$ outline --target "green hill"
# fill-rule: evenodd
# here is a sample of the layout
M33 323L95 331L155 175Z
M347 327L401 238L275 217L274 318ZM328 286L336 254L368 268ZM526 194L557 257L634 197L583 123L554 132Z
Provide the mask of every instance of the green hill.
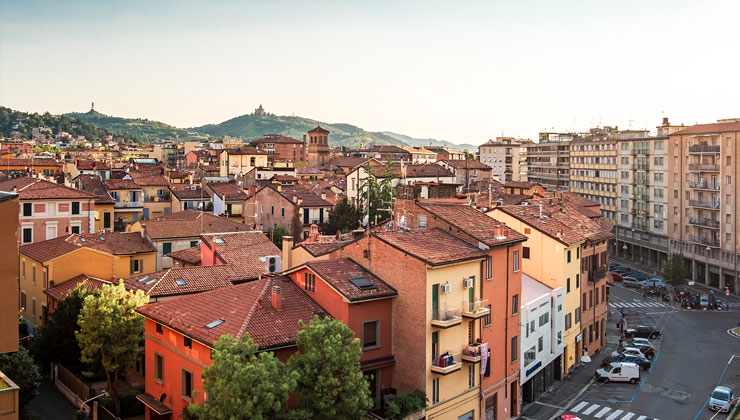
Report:
M110 116L92 110L86 113L68 113L63 116L76 119L103 128L117 132L126 133L144 142L151 142L157 140L161 140L183 141L190 140L205 140L209 137L184 129L175 127L161 122L144 119L133 119Z
M218 124L211 124L193 128L194 131L218 137L224 136L239 137L250 139L260 137L265 134L281 134L301 140L303 135L320 124L324 128L330 131L329 142L332 147L340 146L357 147L364 145L385 145L389 144L403 146L404 142L386 134L377 132L369 132L353 125L342 123L333 124L300 117L267 115L263 116L251 114L236 117Z
M48 134L55 137L64 132L74 136L83 136L90 141L99 141L109 135L115 137L122 137L127 140L138 141L136 137L128 133L110 129L69 116L63 115L52 115L47 112L42 114L36 113L27 113L0 106L0 137L10 137L16 132L23 138L30 139L34 129L45 129Z

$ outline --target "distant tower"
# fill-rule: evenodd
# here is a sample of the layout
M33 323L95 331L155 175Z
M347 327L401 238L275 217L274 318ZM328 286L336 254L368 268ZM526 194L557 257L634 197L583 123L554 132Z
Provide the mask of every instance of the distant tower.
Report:
M330 150L328 144L328 138L329 132L319 126L308 132L309 137L308 152L308 162L309 166L321 165L330 159Z
M94 102L92 102L91 105L91 111L94 111Z
M261 104L260 104L258 108L254 110L254 115L265 116L266 114L265 110L264 109Z

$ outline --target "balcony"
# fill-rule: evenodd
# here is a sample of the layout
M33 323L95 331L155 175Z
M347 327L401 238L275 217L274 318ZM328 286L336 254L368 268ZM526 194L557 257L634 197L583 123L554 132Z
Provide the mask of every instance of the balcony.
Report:
M650 149L633 149L632 151L632 155L644 155L646 156L650 154Z
M446 352L432 360L431 372L443 375L447 375L455 372L460 370L462 366L461 361L461 353L454 353Z
M713 229L720 229L720 223L721 222L707 218L700 219L691 217L689 220L689 224L708 228Z
M645 194L639 193L634 195L637 200L646 201L650 201L650 198L648 194Z
M141 208L143 207L143 203L139 201L127 201L129 202L123 201L119 201L115 202L114 207L114 209L140 208Z
M694 145L689 147L689 154L702 154L704 153L711 154L720 153L720 146L702 145Z
M588 281L591 282L596 282L602 279L606 276L607 270L607 266L602 266L595 269L589 270L588 271Z
M708 163L705 163L701 164L689 164L687 168L691 171L700 172L719 172L719 165L717 164Z
M478 319L490 314L490 310L487 306L489 301L486 299L484 300L477 300L473 302L463 302L462 316L469 319Z
M691 235L687 235L687 241L711 247L719 248L720 244L719 245L719 240L711 238L699 236Z
M169 193L162 195L154 195L145 197L145 202L169 202L171 201L171 197Z
M689 200L689 206L693 207L697 207L715 210L719 210L720 206L720 204L718 200L710 202L706 201L694 200Z
M459 308L449 307L448 308L439 310L435 313L433 312L431 324L434 327L446 329L459 325L461 325L462 321L461 312Z
M633 170L647 171L650 169L648 163L637 163L633 164Z
M633 184L638 185L642 185L649 186L649 179L645 178L637 178L633 179Z
M484 343L476 342L475 344L463 346L462 351L462 361L472 363L476 363L480 362L481 358L481 345Z
M700 182L696 183L688 182L686 186L690 189L708 190L715 191L719 191L721 187L717 184L712 184L710 185L706 182Z

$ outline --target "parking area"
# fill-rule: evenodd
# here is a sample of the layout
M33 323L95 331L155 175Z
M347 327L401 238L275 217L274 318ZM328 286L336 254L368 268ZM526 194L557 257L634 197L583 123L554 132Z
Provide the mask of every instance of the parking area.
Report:
M736 391L740 390L740 355L731 355L724 370L717 381L717 385L725 386ZM718 413L715 411L709 409L708 404L709 400L708 397L712 390L711 389L707 391L707 401L693 420L717 420L729 418L727 413ZM737 398L736 394L733 398ZM735 404L739 403L736 400Z

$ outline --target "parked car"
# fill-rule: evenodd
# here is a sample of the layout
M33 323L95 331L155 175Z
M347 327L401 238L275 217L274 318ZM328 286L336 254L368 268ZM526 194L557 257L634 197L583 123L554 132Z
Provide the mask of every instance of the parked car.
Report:
M664 287L664 283L662 279L655 277L653 277L639 282L641 287Z
M608 273L614 281L622 281L624 276L622 273L615 271L611 271Z
M596 376L598 379L617 382L629 382L634 384L640 380L640 369L638 365L634 363L624 362L613 362L606 368L601 368L596 371Z
M634 363L641 367L644 370L649 370L651 366L651 361L643 357L636 356L632 355L620 354L615 356L609 356L604 359L602 363L602 367L606 367L613 362L627 362Z
M631 273L631 271L630 269L626 267L618 266L612 271L616 271L626 275Z
M634 344L629 346L625 345L620 347L619 346L616 352L622 354L635 355L644 357L650 361L655 355L655 349L651 345L641 344Z
M569 414L563 414L556 420L581 420L577 415Z
M642 345L653 347L653 346L649 339L646 338L634 337L623 342L623 346L628 347L634 347Z
M708 405L710 409L717 411L724 412L729 412L732 406L733 394L732 389L724 386L717 386L711 394Z
M622 280L624 287L637 287L641 284L640 283L636 278L630 275L623 277L623 280Z
M661 333L659 329L654 326L649 326L641 325L634 328L629 328L625 330L625 336L628 338L636 338L634 337L654 339L660 337Z
M646 280L650 277L649 276L642 273L637 272L633 272L632 275L634 277L639 281Z

